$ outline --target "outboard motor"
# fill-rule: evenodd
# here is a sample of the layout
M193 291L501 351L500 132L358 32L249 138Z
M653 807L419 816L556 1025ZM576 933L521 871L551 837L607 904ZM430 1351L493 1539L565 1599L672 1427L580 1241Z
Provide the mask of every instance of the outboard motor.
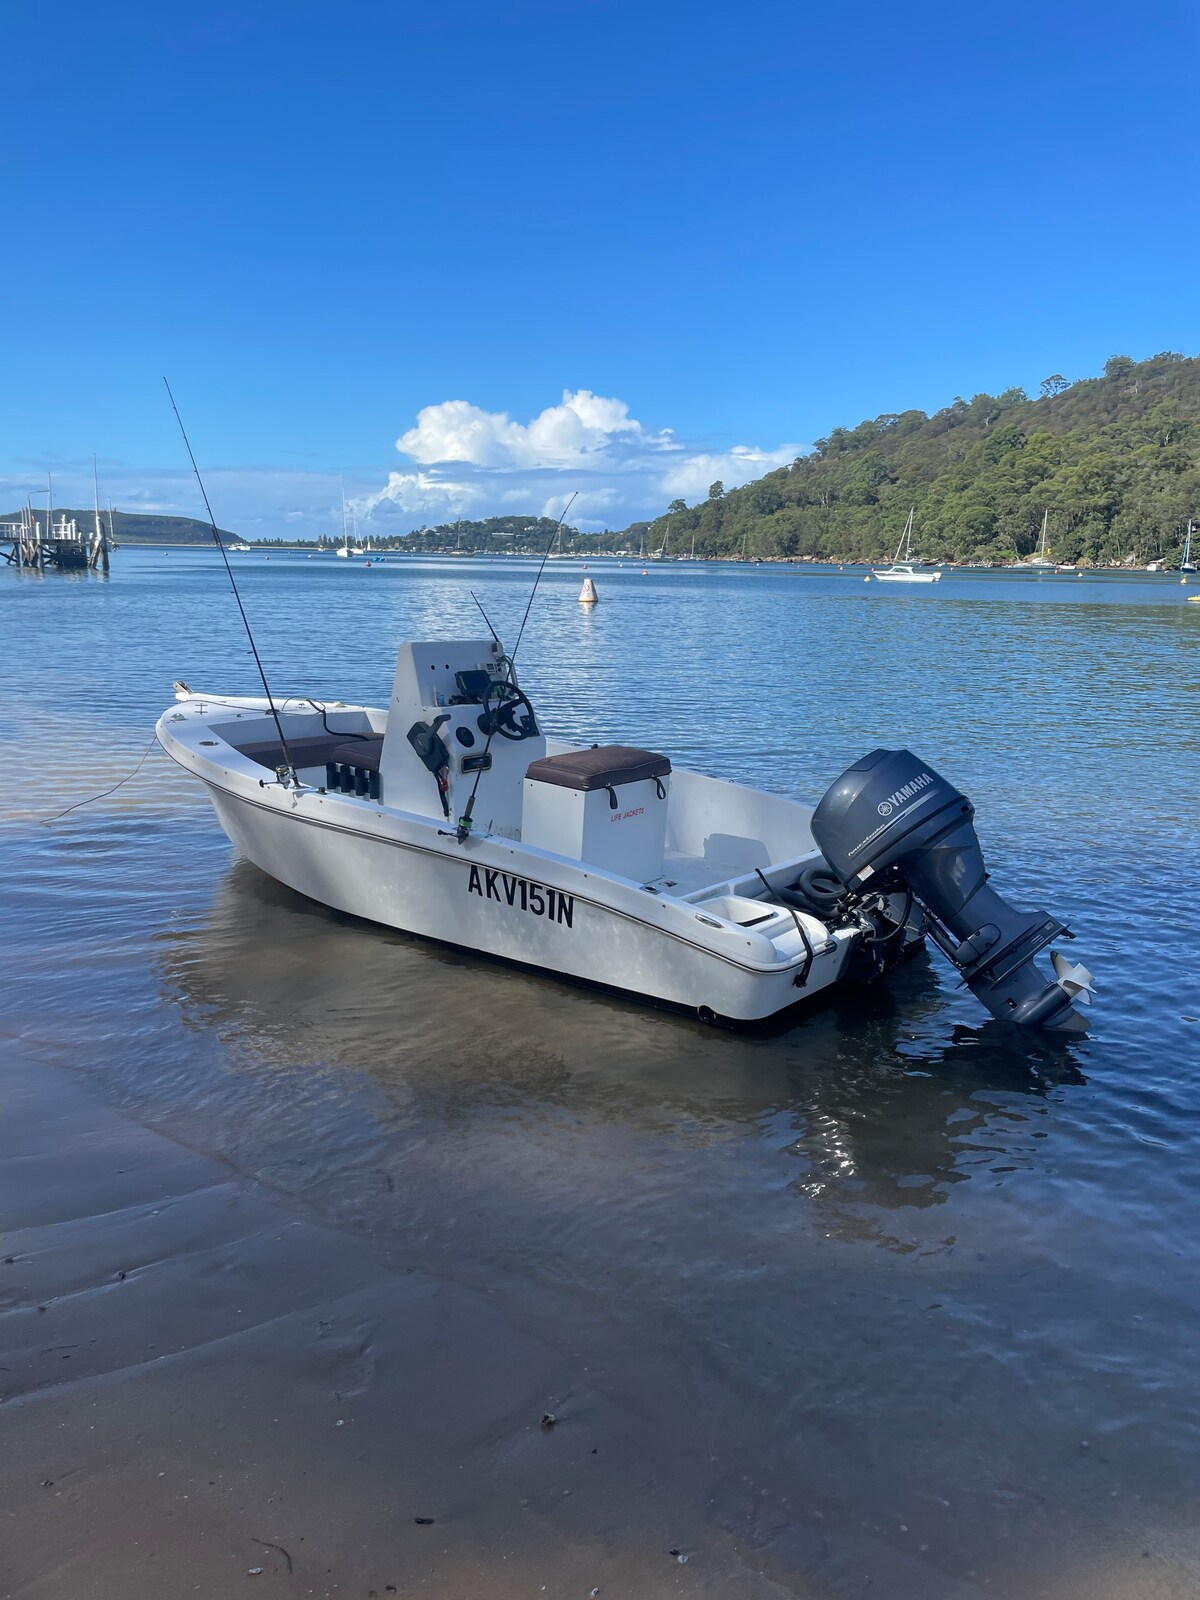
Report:
M1032 959L1058 936L1073 937L1064 925L1043 911L1019 912L991 888L972 820L975 812L969 800L907 750L876 749L845 771L825 793L811 820L814 839L850 897L902 887L910 892L931 920L927 931L992 1015L1026 1026L1078 1030L1083 1024L1071 1001L1091 1002L1092 974L1053 953L1056 980L1048 983Z

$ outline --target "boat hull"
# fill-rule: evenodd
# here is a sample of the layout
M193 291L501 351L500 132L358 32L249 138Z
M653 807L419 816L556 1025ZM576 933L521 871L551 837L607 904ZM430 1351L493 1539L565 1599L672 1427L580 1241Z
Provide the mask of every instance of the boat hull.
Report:
M330 908L398 930L710 1017L742 1022L762 1021L829 987L842 976L851 945L846 937L831 938L818 952L802 987L796 964L761 962L689 937L675 906L631 885L624 905L588 894L588 874L565 863L537 859L502 838L471 838L464 847L419 824L406 830L392 825L387 836L319 818L317 797L305 797L303 809L241 795L204 778L221 827L240 854L286 886Z

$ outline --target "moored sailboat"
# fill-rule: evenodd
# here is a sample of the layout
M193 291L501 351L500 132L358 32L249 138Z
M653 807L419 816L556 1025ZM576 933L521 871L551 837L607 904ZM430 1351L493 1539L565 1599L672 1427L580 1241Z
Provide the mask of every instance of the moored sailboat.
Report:
M1193 528L1193 519L1188 519L1183 550L1179 570L1184 575L1197 572L1197 567L1191 555ZM1186 575L1181 581L1186 581Z
M1045 508L1038 543L1032 556L1025 562L1017 563L1018 566L1043 570L1055 568L1055 563L1048 553L1047 541L1048 529L1048 508Z
M940 569L922 570L912 555L912 535L915 508L911 508L892 565L884 570L872 569L870 576L879 581L914 583L930 583L939 581L942 574Z

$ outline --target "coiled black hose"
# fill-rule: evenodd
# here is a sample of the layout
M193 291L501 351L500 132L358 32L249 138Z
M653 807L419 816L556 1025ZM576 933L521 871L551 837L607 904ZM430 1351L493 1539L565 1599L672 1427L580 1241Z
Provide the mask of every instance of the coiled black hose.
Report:
M822 857L802 868L793 883L776 891L781 899L826 920L836 911L846 892L845 886Z

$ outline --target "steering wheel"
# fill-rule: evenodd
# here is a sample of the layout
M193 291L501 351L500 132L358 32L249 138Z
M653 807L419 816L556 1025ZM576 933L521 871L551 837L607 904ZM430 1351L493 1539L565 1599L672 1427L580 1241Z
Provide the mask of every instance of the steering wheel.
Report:
M532 705L526 694L508 680L491 680L482 700L483 711L479 720L482 731L489 734L494 732L511 741L518 742L535 736L539 733Z

